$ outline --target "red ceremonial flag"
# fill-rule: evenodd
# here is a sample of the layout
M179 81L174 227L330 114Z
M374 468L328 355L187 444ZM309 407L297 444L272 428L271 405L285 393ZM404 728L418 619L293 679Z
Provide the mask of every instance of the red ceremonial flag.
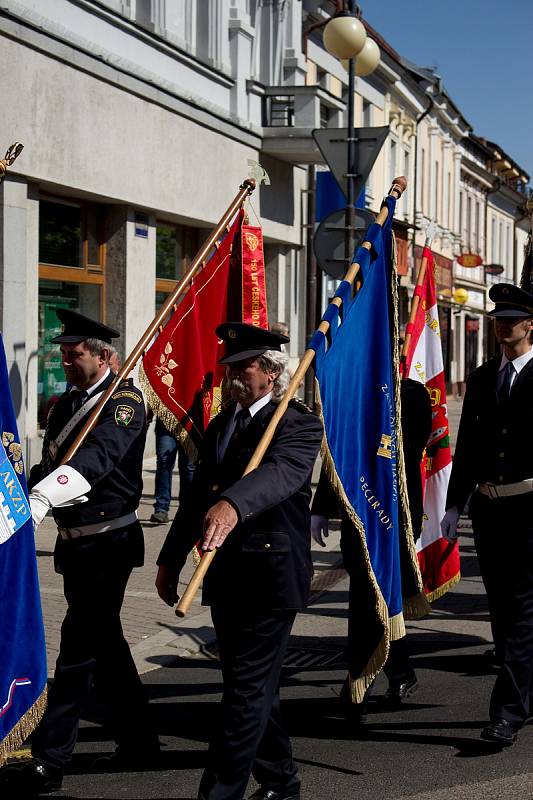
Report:
M447 489L452 463L440 329L435 285L433 257L430 248L424 248L423 257L427 257L427 266L423 283L414 290L420 299L415 320L407 326L406 333L411 333L411 338L406 356L403 376L425 384L431 399L432 415L432 431L421 466L424 488L424 512L422 533L417 545L418 557L427 599L431 601L441 596L460 580L460 565L458 545L449 543L441 537L440 521L444 515Z
M215 327L228 320L241 321L268 328L265 285L262 231L244 224L245 214L242 208L228 232L206 265L191 282L190 288L171 317L146 353L140 371L140 380L149 404L168 430L175 434L191 457L195 455L209 421L220 410L225 366L217 364L223 353L223 346L215 334Z

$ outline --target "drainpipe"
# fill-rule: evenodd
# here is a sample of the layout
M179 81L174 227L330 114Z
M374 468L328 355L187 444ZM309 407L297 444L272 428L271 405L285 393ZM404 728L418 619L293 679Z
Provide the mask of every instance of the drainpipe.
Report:
M414 175L413 198L413 234L412 243L413 265L415 264L416 229L417 193L418 161L418 129L419 125L434 107L434 99L430 94L428 97L428 106L416 120L415 132Z
M485 195L484 235L485 252L484 257L484 264L487 260L488 244L488 199L490 195L498 192L501 187L501 178L496 178L490 188L486 190ZM490 328L487 326L486 331L486 335L483 336L483 356L484 362L489 356L489 350L488 346L489 342L489 336ZM485 286L484 299L484 325L487 324L486 305L487 292ZM494 263L494 254L492 254L492 262Z

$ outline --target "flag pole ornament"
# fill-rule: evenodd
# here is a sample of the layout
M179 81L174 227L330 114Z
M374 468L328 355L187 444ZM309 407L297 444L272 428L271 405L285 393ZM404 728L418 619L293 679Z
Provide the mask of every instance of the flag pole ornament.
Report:
M191 263L184 277L180 280L142 336L106 390L88 418L86 423L65 455L62 463L68 462L79 449L96 424L102 410L108 400L116 391L119 386L128 376L171 313L174 312L178 299L188 291L191 282L195 275L200 272L206 259L228 227L248 196L254 191L256 185L254 179L246 178L241 185L237 194L210 235L206 240ZM166 366L170 372L171 368L168 362Z
M460 580L460 563L458 543L449 544L441 535L440 521L444 515L447 489L452 465L443 360L434 272L433 256L430 248L432 237L427 236L418 273L402 355L402 377L424 384L430 396L432 415L432 430L421 464L424 512L421 536L416 545L419 564L422 574L424 589L428 602L432 602L441 597Z
M6 152L4 159L0 159L0 184L4 179L6 174L9 166L10 168L14 162L21 152L22 152L24 145L18 142L16 142L10 146Z
M330 329L330 320L337 322L340 308L351 293L353 284L360 269L360 264L355 260L349 268L339 290L327 309L317 331L312 338L311 346L307 349L294 373L284 396L278 405L244 473L245 476L258 467L269 446L278 424L286 410L289 402L296 394L305 374L315 358L315 351ZM175 614L179 617L184 617L190 606L216 553L215 549L204 554L176 608ZM402 177L395 179L389 193L389 199L393 202L401 196L406 186L406 179ZM372 228L376 229L384 225L390 214L390 205L385 202ZM356 252L362 261L366 252L368 257L373 247L372 241L366 240ZM384 663L388 649L388 638L381 654L381 663Z
M266 186L270 186L271 182L269 176L267 172L260 163L252 159L248 159L248 165L249 167L248 176L256 181L256 183L259 187L262 182Z
M0 767L11 753L18 749L37 726L45 710L47 670L44 630L40 600L33 525L27 491L22 454L11 397L5 353L0 335L0 575L0 606L2 610L2 626L0 640Z

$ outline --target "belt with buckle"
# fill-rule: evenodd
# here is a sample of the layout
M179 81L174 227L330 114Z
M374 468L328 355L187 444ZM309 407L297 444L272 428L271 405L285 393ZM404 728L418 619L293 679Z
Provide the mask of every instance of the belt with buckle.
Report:
M496 499L509 497L533 492L533 479L525 479L525 480L513 483L505 484L496 484L488 482L480 484L478 487L479 492L491 499Z
M61 538L67 540L79 538L84 536L93 535L106 532L130 525L137 520L137 512L131 512L131 513L112 520L68 528L58 526L58 530Z

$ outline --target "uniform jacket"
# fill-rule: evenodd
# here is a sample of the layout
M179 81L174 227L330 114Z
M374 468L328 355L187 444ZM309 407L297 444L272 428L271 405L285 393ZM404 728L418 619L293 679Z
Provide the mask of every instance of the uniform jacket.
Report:
M259 467L247 476L241 477L276 407L272 400L256 413L240 436L231 456L229 445L222 463L218 462L218 444L235 409L234 403L219 414L207 428L191 488L191 498L185 509L181 508L174 520L158 560L162 564L179 572L195 542L201 538L203 519L209 508L221 498L228 500L236 509L240 520L217 553L204 579L203 604L237 604L256 609L299 609L305 607L308 600L312 570L310 551L310 523L311 475L322 437L322 426L318 418L298 402L292 401L280 422L269 447Z
M471 492L481 483L490 482L497 484L513 483L533 477L533 464L531 458L533 450L533 427L529 424L533 414L533 360L529 361L516 377L508 401L500 402L497 393L497 379L501 358L500 354L475 370L468 378L446 504L447 508L454 506L463 509Z
M69 464L86 478L92 487L88 495L88 502L62 508L53 508L53 515L59 526L72 527L111 520L137 510L142 490L142 463L146 434L146 412L142 393L128 380L121 383L106 404L95 426ZM63 457L89 417L91 412L80 421L63 443L53 459L50 455L50 442L57 437L73 414L71 392L65 392L53 407L48 418L43 445L43 458L40 464L31 470L29 482L30 489L60 464ZM98 388L96 394L105 391L114 377L111 373Z

